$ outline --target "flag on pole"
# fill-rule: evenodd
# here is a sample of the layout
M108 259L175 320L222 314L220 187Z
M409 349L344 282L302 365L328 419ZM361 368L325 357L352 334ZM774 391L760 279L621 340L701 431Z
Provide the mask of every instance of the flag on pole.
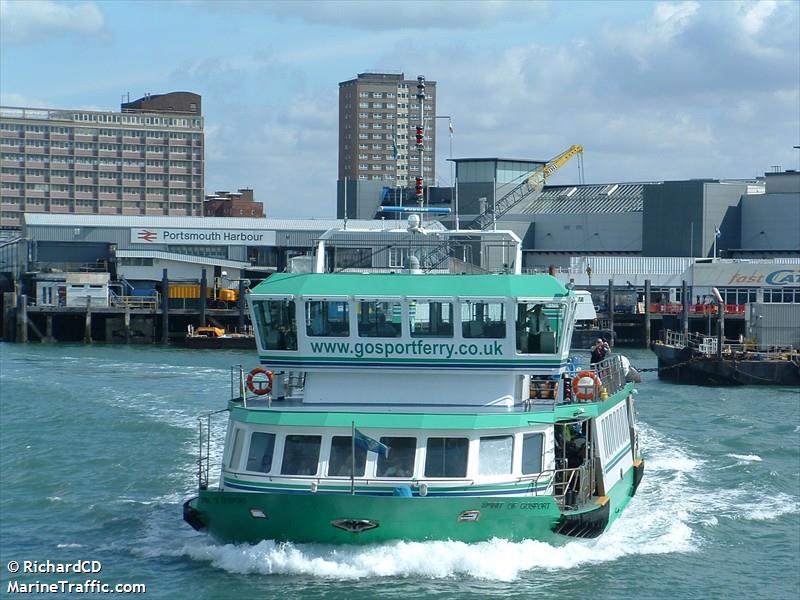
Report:
M715 228L715 238L719 239L721 236L721 230L715 225L714 230Z
M354 428L354 445L369 452L374 452L387 458L390 448L386 445L364 434L356 428Z
M452 136L454 133L454 128L451 120L450 119L448 129L449 127L449 134Z

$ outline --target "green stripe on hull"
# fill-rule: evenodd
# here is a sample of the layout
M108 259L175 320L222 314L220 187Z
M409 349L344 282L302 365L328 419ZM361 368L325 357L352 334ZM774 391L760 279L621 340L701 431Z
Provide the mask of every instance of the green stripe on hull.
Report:
M366 544L402 539L408 541L447 540L475 542L498 538L514 541L533 539L554 543L567 539L552 532L562 514L554 500L547 496L507 497L417 497L316 494L256 493L206 490L189 503L201 523L212 536L225 543L238 542L256 543L265 539L303 543ZM633 468L606 493L610 502L609 525L618 517L630 500L633 487ZM377 527L356 534L332 526L332 520L362 520L377 523ZM458 519L466 511L480 511L476 521L463 521ZM267 518L253 518L251 509L261 510ZM583 510L593 510L593 504Z

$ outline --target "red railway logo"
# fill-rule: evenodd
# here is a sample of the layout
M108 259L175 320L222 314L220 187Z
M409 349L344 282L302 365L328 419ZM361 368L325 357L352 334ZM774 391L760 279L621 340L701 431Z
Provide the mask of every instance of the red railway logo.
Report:
M137 235L137 239L146 242L153 242L157 237L157 233L147 230L140 230Z

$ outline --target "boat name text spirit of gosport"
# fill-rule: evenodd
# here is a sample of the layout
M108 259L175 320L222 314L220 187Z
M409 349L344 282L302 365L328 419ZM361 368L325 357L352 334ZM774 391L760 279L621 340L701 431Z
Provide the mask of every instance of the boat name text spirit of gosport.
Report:
M319 263L314 272L273 274L248 295L261 366L246 374L232 369L232 399L225 410L229 417L219 482L209 483L211 414L201 418L198 495L184 503L184 520L224 542L290 541L304 543L371 543L392 540L456 540L471 542L492 539L557 541L571 537L597 537L612 524L633 497L644 473L634 421L634 383L627 381L625 361L617 354L580 372L569 357L569 345L582 296L548 275L499 274L323 273Z

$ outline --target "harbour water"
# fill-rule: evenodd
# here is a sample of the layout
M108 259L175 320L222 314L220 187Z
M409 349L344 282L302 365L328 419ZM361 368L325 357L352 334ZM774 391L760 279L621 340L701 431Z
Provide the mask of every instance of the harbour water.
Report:
M557 546L536 542L510 543L500 540L471 545L453 542L397 543L358 547L262 543L255 545L219 545L182 522L181 504L196 488L197 415L224 407L229 394L229 364L256 365L251 351L193 351L150 346L0 345L0 580L4 594L10 579L22 582L99 579L107 583L145 583L148 598L583 598L739 598L780 600L800 597L800 390L793 388L702 388L661 383L653 372L645 373L636 402L647 472L637 495L609 532L595 540L576 540ZM100 560L102 572L89 576L46 574L10 575L7 565L12 560L56 561ZM655 357L648 351L626 351L637 367L655 367ZM224 418L214 428L219 458Z

